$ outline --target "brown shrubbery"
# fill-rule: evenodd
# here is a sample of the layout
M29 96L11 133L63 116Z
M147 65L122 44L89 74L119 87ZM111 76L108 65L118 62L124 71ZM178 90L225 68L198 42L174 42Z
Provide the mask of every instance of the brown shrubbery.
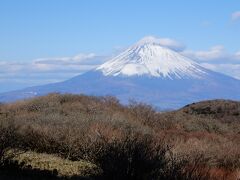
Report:
M14 149L17 148L21 148L21 143L18 142L21 142L21 136L17 133L18 127L13 123L11 121L7 122L2 122L1 120L0 125L0 167L2 167L9 163L9 161L19 153Z
M195 113L196 108L187 107L178 111L160 113L155 111L151 106L140 103L132 102L127 106L121 105L117 99L113 97L96 97L80 95L68 95L50 94L50 95L33 99L0 106L0 165L4 160L6 151L13 149L29 150L41 153L54 154L73 161L84 160L90 161L100 167L103 171L102 178L109 179L214 179L221 170L221 176L223 179L240 167L240 125L236 118L236 108L233 113L224 113L223 109L216 111L222 114L227 114L228 121L224 121L222 116L218 119L220 115L211 113ZM234 116L233 121L229 121L232 114ZM233 106L238 108L238 104ZM213 167L215 170L213 174Z

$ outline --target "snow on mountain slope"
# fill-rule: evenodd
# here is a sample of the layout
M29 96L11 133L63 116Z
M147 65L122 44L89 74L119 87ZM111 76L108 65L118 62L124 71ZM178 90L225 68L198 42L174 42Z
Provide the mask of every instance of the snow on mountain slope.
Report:
M32 87L21 90L4 93L0 94L0 102L7 102L39 96L45 95L52 92L65 93L82 94L99 96L110 95L115 96L124 104L128 103L129 99L134 99L138 101L150 104L162 109L174 109L179 108L187 104L208 99L225 99L240 100L240 81L231 77L204 68L195 62L174 51L162 46L158 39L152 37L148 37L143 39L123 52L119 55L95 69L62 82Z
M200 65L174 51L167 48L161 46L159 40L153 37L146 37L141 40L137 43L119 55L103 64L95 70L100 71L106 76L140 76L145 75L155 77L167 78L171 79L194 78L200 78L207 73Z

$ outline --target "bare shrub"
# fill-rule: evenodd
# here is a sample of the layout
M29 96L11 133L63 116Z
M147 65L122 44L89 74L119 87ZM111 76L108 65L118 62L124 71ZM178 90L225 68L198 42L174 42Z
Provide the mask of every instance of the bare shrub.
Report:
M109 179L143 179L156 178L158 174L160 169L165 167L166 162L165 159L165 155L166 149L162 146L154 144L153 140L147 136L143 136L139 137L135 135L131 135L123 137L120 139L114 139L110 140L106 137L102 136L99 134L98 138L87 148L86 158L100 166L103 170L103 177Z
M20 152L19 151L17 148L20 146L20 142L21 140L18 134L17 133L17 129L18 129L11 121L9 122L4 122L6 123L0 122L0 168L4 166L7 163Z
M200 112L198 105L194 105L195 109L191 109L192 105L178 111L166 112L158 112L150 106L142 103L131 102L128 106L121 105L117 99L111 96L103 97L99 97L79 95L69 95L51 94L46 96L4 105L0 105L0 154L1 162L7 157L6 152L14 148L42 153L54 154L63 158L78 161L82 159L93 162L103 169L103 175L105 178L122 179L209 179L209 172L216 168L216 174L222 171L230 172L240 168L240 156L239 152L240 146L240 127L238 117L239 106L235 103L229 103L224 112L225 102L217 102L216 107L211 107L204 110L205 102L200 107ZM207 105L215 106L208 102ZM230 110L234 107L234 111Z

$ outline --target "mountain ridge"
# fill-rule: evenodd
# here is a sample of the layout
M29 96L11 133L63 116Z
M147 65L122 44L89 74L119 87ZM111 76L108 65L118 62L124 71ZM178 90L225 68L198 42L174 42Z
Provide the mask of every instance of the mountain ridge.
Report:
M83 94L99 96L103 96L107 95L116 96L123 104L127 104L130 99L150 104L160 109L175 109L194 102L211 99L223 99L240 100L240 80L212 71L202 67L198 64L174 51L166 48L158 44L157 39L148 39L137 43L115 57L95 69L62 82L27 88L22 90L4 93L0 94L0 102L7 102L39 96L55 92L62 93ZM132 64L133 67L141 65L140 71L131 71L130 67L130 75L126 69L129 70L129 64ZM174 54L172 57L169 53ZM137 68L133 69L138 70Z
M101 71L106 76L116 76L120 75L125 76L139 76L144 75L157 77L174 79L189 78L200 78L203 74L207 73L205 69L195 62L184 56L168 48L164 47L158 43L158 39L152 37L144 38L117 56L111 59L105 63L96 68L96 71Z

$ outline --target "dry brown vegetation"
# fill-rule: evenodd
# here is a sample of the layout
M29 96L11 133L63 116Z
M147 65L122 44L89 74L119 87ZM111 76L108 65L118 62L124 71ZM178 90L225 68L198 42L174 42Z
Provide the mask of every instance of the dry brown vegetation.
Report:
M236 102L219 100L202 102L187 106L177 111L158 113L153 107L140 103L132 102L127 106L121 105L117 99L113 97L96 97L80 95L68 95L50 94L50 95L29 100L9 104L5 104L0 105L0 166L3 167L14 159L15 153L13 152L9 157L6 152L13 149L49 154L71 161L85 161L94 164L101 169L101 174L91 178L114 179L208 179L237 179L239 175L240 161L240 103Z

